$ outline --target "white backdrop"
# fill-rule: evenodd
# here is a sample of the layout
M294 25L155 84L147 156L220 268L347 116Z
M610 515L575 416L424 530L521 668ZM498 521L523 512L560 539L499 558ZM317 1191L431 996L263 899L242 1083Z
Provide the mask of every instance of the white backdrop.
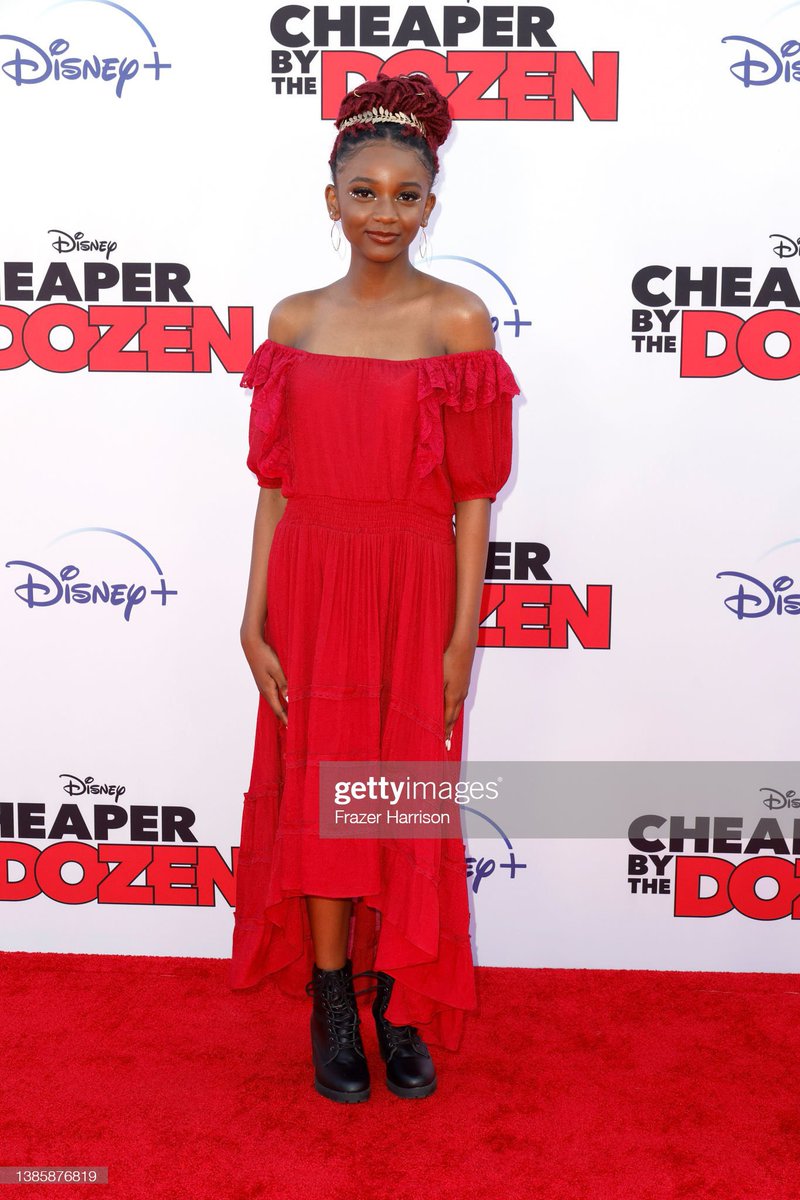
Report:
M278 7L237 0L202 21L188 0L127 8L97 0L0 4L0 105L4 134L0 365L5 434L2 440L2 609L5 759L0 799L2 948L228 956L233 920L231 874L251 756L258 696L238 642L258 485L245 466L250 393L237 382L278 298L341 276L347 260L331 250L324 196L334 125L320 114L324 81L341 79L343 50L390 56L394 48L315 44L311 17L288 22L317 52L286 94ZM474 760L787 760L787 770L764 780L784 793L796 786L796 624L791 597L800 564L796 457L800 322L795 136L800 67L800 5L677 0L655 18L651 5L573 0L552 7L551 48L520 44L515 6L460 6L462 20L501 7L511 33L500 47L484 44L485 25L449 47L411 41L398 71L449 61L462 85L462 113L444 150L430 235L434 272L478 291L498 321L497 343L519 379L512 478L492 511L492 541L537 544L547 566L540 577L486 581L506 643L478 649L467 711L465 757ZM495 965L793 970L793 913L772 920L756 901L704 921L674 915L672 893L634 894L626 839L514 841L517 872L505 868L507 846L472 829L469 850L478 962ZM576 56L587 72L613 72L617 119L595 119L587 88L571 120L555 119L546 93L558 90L561 117ZM522 629L517 603L549 604L527 620L555 627L569 597L593 613L593 638ZM69 601L55 578L67 566L67 583L120 584L134 605ZM84 265L128 266L139 280L87 293ZM186 295L156 295L154 263L185 267ZM72 339L58 317L78 330L77 344L126 327L125 337L65 362ZM97 56L111 78L64 78L63 59ZM463 97L501 53L505 82L491 84L480 108ZM94 805L142 821L98 832L92 825ZM694 339L708 354L687 353L694 321L745 331ZM165 823L177 808L197 841L170 840ZM182 364L157 359L158 321L179 327L162 334ZM675 294L679 266L708 289ZM535 72L526 108L519 105L521 69ZM747 366L716 378L696 373L734 366L737 344ZM659 309L675 345L643 341L660 330ZM442 31L445 5L427 4L433 28ZM407 8L382 8L396 34ZM651 302L633 277L649 266ZM69 249L75 234L110 246ZM763 314L772 312L786 333L764 331ZM676 796L673 813L702 814ZM745 820L766 815L756 797ZM124 865L107 876L114 850Z

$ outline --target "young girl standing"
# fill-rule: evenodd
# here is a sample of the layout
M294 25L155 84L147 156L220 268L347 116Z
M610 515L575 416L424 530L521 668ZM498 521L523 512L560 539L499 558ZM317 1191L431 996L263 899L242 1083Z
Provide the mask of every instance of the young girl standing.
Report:
M241 642L260 694L250 786L244 796L230 986L250 988L270 976L289 995L312 994L311 1038L315 1087L339 1103L368 1099L371 1081L361 1039L354 975L373 978L373 1011L387 1086L399 1097L427 1096L438 1082L427 1042L457 1049L465 1012L476 1007L464 851L462 839L348 839L319 837L319 762L351 760L461 761L463 713L477 640L491 504L510 474L512 398L520 389L495 344L489 312L476 294L414 269L408 251L431 217L439 149L453 123L446 100L423 72L393 77L382 74L347 93L341 104L325 196L329 215L351 246L348 273L325 287L288 296L272 309L267 336L246 368L241 385L253 388L248 464L260 486Z

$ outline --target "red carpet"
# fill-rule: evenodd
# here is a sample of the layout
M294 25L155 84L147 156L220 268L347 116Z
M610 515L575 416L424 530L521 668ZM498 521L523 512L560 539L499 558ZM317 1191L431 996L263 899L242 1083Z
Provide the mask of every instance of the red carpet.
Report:
M470 1020L460 1053L435 1052L440 1088L429 1100L396 1099L384 1086L372 1028L364 1021L364 1038L373 1071L373 1096L367 1103L336 1106L313 1092L308 1041L308 1007L267 987L248 994L229 991L222 960L52 954L2 953L3 1077L0 1165L108 1166L109 1185L32 1185L3 1187L2 1196L184 1200L346 1200L375 1198L441 1200L493 1196L572 1200L785 1200L800 1196L798 1100L795 1091L800 1033L800 975L566 970L479 970L480 1015Z

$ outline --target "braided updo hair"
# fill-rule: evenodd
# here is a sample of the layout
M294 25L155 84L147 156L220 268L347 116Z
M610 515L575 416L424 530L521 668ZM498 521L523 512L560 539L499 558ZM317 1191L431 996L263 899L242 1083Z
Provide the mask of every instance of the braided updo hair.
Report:
M418 72L393 76L379 71L376 79L363 82L344 96L335 123L338 128L343 121L376 107L416 116L425 128L425 136L415 125L389 121L373 122L355 122L337 134L329 162L334 181L343 160L370 140L385 139L416 151L426 167L432 182L439 170L438 149L446 139L451 129L452 119L448 101L425 72Z

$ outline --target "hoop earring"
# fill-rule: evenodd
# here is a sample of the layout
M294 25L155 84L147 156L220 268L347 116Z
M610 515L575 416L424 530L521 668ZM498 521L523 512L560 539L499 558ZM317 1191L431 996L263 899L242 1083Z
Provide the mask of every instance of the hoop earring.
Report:
M420 246L419 251L421 260L425 262L429 262L429 244L424 224L421 228Z
M330 230L330 234L331 244L334 251L338 252L341 246L341 235L340 231L337 231L338 239L335 243L333 237L334 232L338 218L333 218Z

